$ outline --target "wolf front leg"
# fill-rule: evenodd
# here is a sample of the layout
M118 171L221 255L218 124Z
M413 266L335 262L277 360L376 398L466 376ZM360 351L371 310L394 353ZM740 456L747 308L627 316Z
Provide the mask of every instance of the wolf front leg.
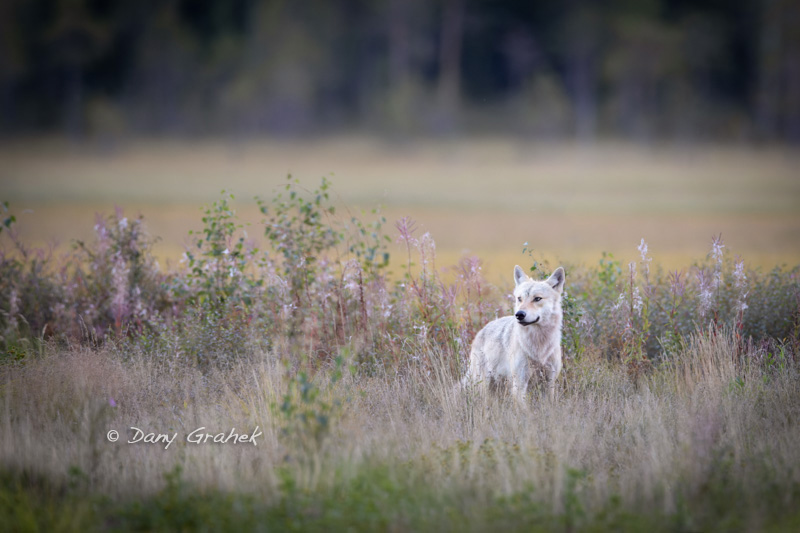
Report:
M511 390L512 395L523 404L526 399L526 395L528 387L528 383L530 378L529 374L524 367L514 373L511 380L512 385Z
M552 365L547 366L546 381L547 390L548 398L552 404L555 400L555 382L560 370L556 368Z

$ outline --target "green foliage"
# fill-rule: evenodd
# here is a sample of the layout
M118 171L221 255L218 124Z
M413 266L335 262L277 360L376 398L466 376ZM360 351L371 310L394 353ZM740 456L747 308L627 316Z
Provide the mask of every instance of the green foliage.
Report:
M254 498L248 495L227 494L216 490L201 491L187 484L183 478L183 467L178 465L164 475L166 485L155 497L140 501L130 502L108 511L107 515L119 530L148 531L231 531L256 530L265 523L265 511L259 508Z
M249 254L245 247L245 238L239 232L243 226L236 221L235 211L230 207L229 202L235 199L233 194L227 194L223 189L221 199L204 208L202 220L204 227L200 236L191 231L190 236L195 236L193 245L186 253L189 271L186 278L190 289L188 302L217 312L227 306L247 305L251 303L250 285L260 285L260 281L253 281L247 275Z
M602 256L598 263L599 267L597 273L598 282L600 287L605 290L605 295L607 296L615 291L619 280L622 274L622 270L620 261L614 259L613 253L602 252Z
M417 223L406 217L395 224L406 252L400 276L392 280L388 272L388 236L383 234L385 219L377 214L372 223L351 215L345 224L339 220L331 201L330 184L324 177L316 190L305 190L290 176L282 190L269 201L259 200L267 246L264 252L249 241L233 207L234 196L223 191L221 198L203 209L202 230L193 233L184 269L166 273L159 270L142 218L130 220L119 211L108 217L98 216L93 242L76 242L73 253L63 257L25 247L14 231L2 233L3 243L12 245L0 255L0 332L6 361L20 361L39 352L46 339L102 344L107 337L142 352L177 351L205 364L234 357L255 345L297 359L307 353L310 369L346 350L362 372L442 365L452 377L462 373L474 334L491 318L508 313L508 305L481 275L480 259L465 257L453 268L455 279L445 280L436 264L436 245L431 234L417 235ZM685 270L666 273L651 266L644 241L640 245L641 261L624 267L611 254L604 254L595 267L567 266L567 282L562 302L564 313L563 348L568 360L598 348L607 358L622 361L634 375L650 371L652 364L682 350L682 339L700 329L722 325L733 328L741 341L774 339L790 345L800 342L800 268L778 268L766 273L746 269L741 258L732 259L718 236L709 257ZM550 273L550 266L536 259L526 242L523 252L528 257L530 274L541 279Z
M758 273L752 273L747 302L748 306L744 316L743 335L757 338L800 339L800 264L790 269L781 268L777 267L762 275Z
M335 208L329 204L329 182L323 177L319 188L310 192L311 199L307 200L299 189L299 182L289 175L283 192L278 194L271 202L271 209L263 200L256 198L262 214L268 217L262 222L265 226L265 234L272 246L282 257L283 261L281 266L284 276L289 282L291 297L298 308L302 305L302 301L310 299L309 288L317 275L319 258L328 251L336 247L343 239L343 234L333 228L331 218L335 212Z
M351 217L352 235L348 235L348 250L360 262L361 270L369 275L371 280L377 280L381 274L389 265L390 254L387 249L387 243L391 242L391 238L387 235L383 235L382 229L386 222L385 217L381 216L377 220L371 223L363 223L358 217ZM377 209L373 209L372 214L377 216Z
M338 400L326 401L324 392L302 371L289 378L287 391L280 405L273 405L273 411L280 421L281 434L287 449L291 455L297 454L297 459L303 464L317 459L331 433L332 427L340 413L340 404ZM340 356L336 361L336 370L330 374L330 386L334 385L341 377L342 360Z
M30 471L8 470L0 466L0 522L5 530L25 532L40 531L67 532L99 530L104 519L102 511L104 500L101 496L87 493L85 486L74 482L79 473L72 473L69 477L70 481L65 483L58 482Z
M707 483L694 498L688 487L678 488L679 500L674 511L632 507L613 494L601 501L589 497L590 475L585 471L567 467L559 512L538 494L540 488L530 486L508 492L480 488L481 493L457 483L443 490L426 484L423 466L414 460L401 466L382 463L364 465L346 475L337 475L332 484L299 491L288 477L276 498L260 498L248 493L197 487L183 479L183 468L179 465L164 474L165 486L150 497L115 500L68 486L59 486L46 479L25 474L0 473L0 521L12 531L87 531L112 529L126 531L255 531L268 525L271 530L318 531L407 529L417 531L483 531L496 529L540 532L555 531L606 531L663 532L679 530L728 531L747 529L750 506L742 486L729 482L736 463L723 453L716 457ZM765 530L792 531L799 522L797 492L781 493L765 479L755 480L764 484L767 520L758 524ZM480 470L492 467L491 447L480 446ZM472 443L461 443L460 448L446 452L465 455ZM758 475L769 476L768 468L761 468Z
M391 282L387 275L389 237L382 234L385 218L367 224L353 216L343 225L330 201L330 184L324 177L318 189L307 191L291 176L282 191L269 202L259 200L269 252L263 252L250 243L232 205L234 196L223 191L221 198L203 210L203 230L193 233L184 271L164 273L158 269L142 218L130 220L119 211L109 217L98 216L93 242L76 242L73 254L58 259L42 250L28 250L12 230L1 235L12 248L0 255L0 328L6 361L20 361L38 352L46 338L99 344L107 337L123 340L146 352L176 350L205 363L247 352L247 346L259 346L295 357L308 353L310 368L346 350L364 371L421 367L430 370L442 362L452 376L461 374L473 336L490 317L507 313L507 307L481 276L478 258L464 258L455 269L456 280L444 281L436 264L436 244L429 233L418 237L416 222L406 217L395 224L407 252L401 278ZM641 261L625 267L607 253L594 268L567 266L567 282L563 298L564 319L563 342L566 358L578 357L594 346L611 359L622 361L635 376L650 370L652 364L682 350L682 338L710 325L733 327L741 341L774 339L787 344L800 343L800 267L762 272L745 269L742 259L732 259L717 236L707 259L686 270L667 273L651 268L646 243L640 243ZM540 278L548 276L551 267L537 260L526 242L531 274ZM435 345L436 362L429 357Z
M255 329L263 324L260 314L264 283L256 268L263 260L260 250L247 242L243 224L239 222L232 204L235 199L234 195L222 190L220 199L203 208L202 231L189 231L193 243L185 253L187 269L186 274L173 277L170 289L174 301L179 303L183 320L176 325L180 350L190 355L203 365L226 363L230 357L242 352L251 340L258 343L253 334Z
M16 221L16 217L9 213L9 201L3 201L0 205L0 209L2 209L2 225L0 225L0 234L4 230L9 231Z
M731 259L724 249L721 238L717 237L712 244L712 254L703 262L696 263L689 269L665 273L660 269L651 270L645 242L639 248L644 251L641 262L628 264L625 276L621 264L609 254L604 254L597 269L568 267L567 292L564 299L565 319L565 343L568 353L578 354L590 344L599 347L608 358L622 360L636 374L647 371L651 364L680 351L682 339L692 334L698 329L705 330L711 326L725 326L733 328L740 339L777 339L798 343L798 324L800 320L800 284L797 267L790 269L777 268L765 275L759 271L746 269L741 258ZM576 333L569 330L576 325L580 328Z

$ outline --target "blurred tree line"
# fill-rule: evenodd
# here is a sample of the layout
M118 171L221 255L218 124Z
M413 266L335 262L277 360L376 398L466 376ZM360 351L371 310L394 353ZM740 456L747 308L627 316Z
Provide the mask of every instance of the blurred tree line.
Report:
M541 137L591 139L600 135L639 139L699 139L800 140L800 1L789 0L257 0L0 0L0 130L5 135L59 131L77 138L91 134L111 138L131 135L230 136L295 135L364 131L401 135L500 132Z

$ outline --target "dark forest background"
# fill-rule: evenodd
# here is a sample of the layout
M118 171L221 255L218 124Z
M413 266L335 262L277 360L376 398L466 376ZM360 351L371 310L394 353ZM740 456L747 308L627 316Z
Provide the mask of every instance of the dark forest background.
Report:
M787 141L800 141L800 2L793 0L611 0L607 2L538 0L226 0L0 0L0 131L4 135L59 133L73 137L182 136L295 136L350 132L371 132L395 135L441 135L475 133L503 133L546 138Z

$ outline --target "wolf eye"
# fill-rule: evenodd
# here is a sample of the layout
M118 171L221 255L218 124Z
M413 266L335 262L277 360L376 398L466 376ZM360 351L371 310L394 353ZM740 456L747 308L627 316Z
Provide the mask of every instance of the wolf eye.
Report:
M518 296L517 300L519 301L517 302L522 302L522 297L520 296Z
M534 302L538 302L542 300L542 298L537 296L533 300Z

